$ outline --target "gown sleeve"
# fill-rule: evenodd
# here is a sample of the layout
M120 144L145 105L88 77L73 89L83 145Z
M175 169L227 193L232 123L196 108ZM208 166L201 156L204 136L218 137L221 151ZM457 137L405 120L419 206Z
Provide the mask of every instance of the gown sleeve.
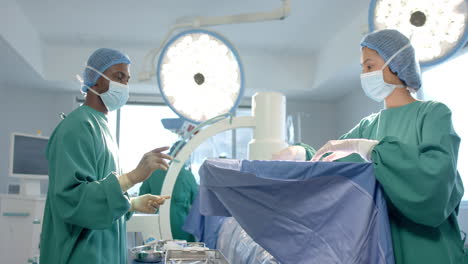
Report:
M457 159L460 140L453 128L451 118L451 112L445 105L438 103L426 112L418 125L418 133L420 137L420 143L408 143L400 141L395 137L384 137L374 149L372 153L376 177L382 186L388 198L392 204L402 215L416 223L433 227L437 227L454 212L458 206L463 195L463 188L460 177L457 171Z
M135 212L136 211L130 211L128 210L125 214L125 221L129 221L133 216ZM130 195L126 192L124 194L126 198L127 198L130 203L131 203L131 199ZM131 204L129 208L130 210L131 206ZM120 187L120 184L119 185Z
M98 141L103 140L99 135L93 135L93 130L90 124L82 123L70 124L60 132L51 144L49 155L49 161L50 167L54 169L53 190L54 207L64 222L90 229L103 229L110 228L114 222L127 213L130 208L130 202L123 192L120 186L115 172L104 172L105 177L97 177L105 168L103 162L99 162L98 152L103 150L97 150ZM131 215L126 215L127 218Z

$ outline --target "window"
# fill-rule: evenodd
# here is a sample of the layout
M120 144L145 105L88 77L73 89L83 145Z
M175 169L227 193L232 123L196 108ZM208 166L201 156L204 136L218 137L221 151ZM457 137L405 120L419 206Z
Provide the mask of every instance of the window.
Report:
M118 134L120 164L123 172L128 172L136 168L143 155L153 149L164 146L169 146L177 140L177 135L164 128L160 120L164 118L174 118L178 116L166 106L152 105L126 105L120 109L120 115ZM137 195L141 184L137 184L127 192L131 195Z
M218 158L220 157L232 159L244 159L248 158L248 143L253 139L253 130L248 128L242 128L223 132L212 137L200 145L194 152L191 157L191 169L198 183L199 180L198 170L207 158ZM250 116L251 112L249 108L241 108L236 111L236 116Z
M468 75L465 73L468 68L468 51L463 54L434 68L428 70L423 73L424 96L426 100L434 100L442 102L448 106L452 111L452 119L455 130L462 140L460 146L458 158L458 170L464 182L465 190L468 190L468 123L466 117L468 114L468 108L466 105L466 98L462 95L465 94L468 87ZM468 191L465 191L463 200L468 201Z
M133 170L137 165L143 155L147 152L155 148L168 145L172 145L178 139L177 135L164 128L160 120L164 118L176 118L177 116L170 108L164 105L126 105L120 109L114 117L108 116L110 129L115 129L120 152L120 162L123 172L127 172ZM216 158L220 157L233 158L247 158L247 146L252 137L252 129L237 129L238 133L231 131L226 131L218 134L212 137L203 143L195 150L191 156L191 169L198 183L199 181L198 171L206 158ZM137 195L141 184L137 184L127 192L133 196ZM250 109L237 110L239 115L250 115ZM238 144L231 144L236 141Z
M226 131L213 136L198 146L191 156L191 168L197 182L199 183L199 176L198 172L203 163L206 159L213 158L233 158L232 153L232 138L233 134L232 131Z
M107 116L109 128L111 132L114 139L116 140L117 138L117 111L111 111L113 112L108 112L108 114Z

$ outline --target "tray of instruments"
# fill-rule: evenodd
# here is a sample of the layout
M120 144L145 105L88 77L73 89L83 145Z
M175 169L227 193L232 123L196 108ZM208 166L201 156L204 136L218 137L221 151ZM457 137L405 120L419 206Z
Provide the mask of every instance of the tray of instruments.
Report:
M183 250L167 250L165 258L165 264L230 264L225 258L223 254L218 250L188 250L187 248Z
M207 249L204 243L198 242L190 242L174 240L166 240L164 241L155 241L150 243L146 245L135 247L130 250L130 255L134 261L138 262L147 263L163 263L165 258L166 251L171 250L184 250L188 251L197 250L203 250Z

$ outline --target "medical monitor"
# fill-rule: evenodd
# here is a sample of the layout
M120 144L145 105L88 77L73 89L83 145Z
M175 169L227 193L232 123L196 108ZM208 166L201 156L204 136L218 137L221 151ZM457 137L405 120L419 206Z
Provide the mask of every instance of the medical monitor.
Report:
M46 150L48 142L48 138L43 136L35 135L30 135L18 133L11 133L10 150L10 160L9 173L11 177L35 180L44 180L48 178L48 163L46 157Z

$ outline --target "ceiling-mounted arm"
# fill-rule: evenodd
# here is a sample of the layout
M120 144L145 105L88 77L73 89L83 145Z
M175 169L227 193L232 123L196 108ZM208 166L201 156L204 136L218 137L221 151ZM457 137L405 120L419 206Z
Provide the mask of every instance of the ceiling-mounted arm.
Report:
M194 26L211 26L228 24L232 24L249 23L265 21L276 20L281 20L286 18L290 13L290 0L283 0L283 5L269 12L261 12L242 14L214 17L201 17L195 18L192 22Z
M290 13L290 4L291 0L282 0L282 6L269 12L261 12L241 14L225 16L211 17L198 17L185 23L180 23L173 25L164 38L164 39L160 46L149 51L144 60L143 69L139 74L139 81L146 81L151 79L157 73L155 68L156 64L155 60L160 51L165 45L171 35L178 29L183 28L196 27L211 26L229 24L251 23L274 20L284 20Z

